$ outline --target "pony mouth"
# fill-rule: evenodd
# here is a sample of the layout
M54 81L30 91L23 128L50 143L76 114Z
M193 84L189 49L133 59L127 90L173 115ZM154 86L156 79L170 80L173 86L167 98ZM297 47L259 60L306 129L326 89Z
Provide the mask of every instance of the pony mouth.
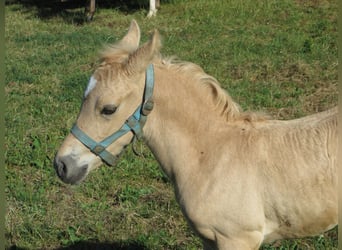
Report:
M64 182L64 183L73 185L77 185L79 184L86 178L87 174L87 169L88 169L87 165L85 165L80 168L82 169L77 175L73 175L67 178L61 180Z

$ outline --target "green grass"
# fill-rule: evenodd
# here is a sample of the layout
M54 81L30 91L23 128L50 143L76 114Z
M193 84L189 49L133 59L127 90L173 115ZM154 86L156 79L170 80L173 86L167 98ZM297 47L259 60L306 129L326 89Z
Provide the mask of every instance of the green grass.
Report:
M252 0L240 1L174 0L161 3L162 7L156 18L149 20L145 18L148 10L126 6L100 6L92 23L83 22L83 8L52 10L48 7L40 8L34 5L15 3L6 6L6 80L5 84L6 106L5 120L6 124L5 152L6 166L6 246L28 249L69 249L148 249L198 249L201 245L199 240L188 227L175 200L171 184L163 174L147 148L139 144L145 157L136 157L129 149L122 157L118 165L113 168L104 166L93 173L80 186L67 186L58 180L52 165L54 155L76 118L87 81L92 72L97 52L105 44L117 41L127 30L131 19L135 18L141 27L143 41L147 40L150 33L155 28L159 29L163 37L162 54L167 55L176 55L182 59L201 65L207 73L213 75L244 109L264 111L280 119L289 119L324 110L337 104L337 1L306 1L298 0L270 1ZM337 228L319 237L277 242L271 245L265 245L262 249L337 249Z

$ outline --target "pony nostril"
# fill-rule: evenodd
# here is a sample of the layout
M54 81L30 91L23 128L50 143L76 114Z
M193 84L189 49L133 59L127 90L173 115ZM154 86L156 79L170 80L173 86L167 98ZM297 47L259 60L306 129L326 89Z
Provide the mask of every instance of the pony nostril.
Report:
M60 169L59 167L59 172L60 172L62 176L66 176L67 172L67 168L65 164L63 163L65 162L61 162Z
M59 177L63 179L64 178L66 177L67 173L67 168L66 164L62 161L56 158L54 163L56 171Z

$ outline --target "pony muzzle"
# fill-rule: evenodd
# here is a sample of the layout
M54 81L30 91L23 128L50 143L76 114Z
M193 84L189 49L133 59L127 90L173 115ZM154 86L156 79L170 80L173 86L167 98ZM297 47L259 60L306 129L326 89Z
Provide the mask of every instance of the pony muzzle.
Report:
M77 184L83 180L87 175L88 171L88 165L83 165L79 167L71 167L69 166L74 165L73 163L73 159L67 156L63 157L56 156L54 160L54 166L57 174L60 179L64 182L70 184Z

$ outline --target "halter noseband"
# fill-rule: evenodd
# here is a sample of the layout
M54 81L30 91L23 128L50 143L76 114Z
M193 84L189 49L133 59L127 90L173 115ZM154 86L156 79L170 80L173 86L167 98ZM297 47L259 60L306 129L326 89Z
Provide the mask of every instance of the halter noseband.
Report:
M136 137L140 139L143 135L142 129L147 119L147 115L152 111L153 107L153 102L152 98L154 85L154 69L151 63L146 70L146 76L144 93L142 105L141 103L136 110L126 121L120 129L101 141L97 142L91 138L79 128L76 123L72 128L71 132L73 135L96 155L100 157L106 163L111 166L115 165L115 163L118 157L112 154L105 149L119 138L130 131L132 131Z

